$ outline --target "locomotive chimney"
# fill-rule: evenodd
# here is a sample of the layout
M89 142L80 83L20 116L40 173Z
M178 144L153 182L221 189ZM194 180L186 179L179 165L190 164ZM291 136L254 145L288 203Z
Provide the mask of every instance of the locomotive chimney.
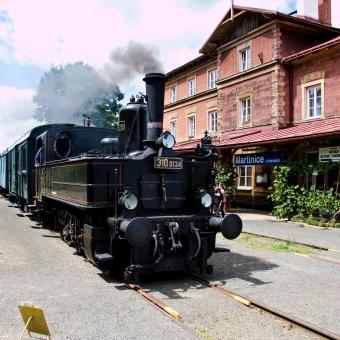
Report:
M144 80L146 84L146 91L148 112L147 125L147 141L151 141L155 142L162 132L163 128L164 97L165 83L166 76L161 73L150 73L146 74Z

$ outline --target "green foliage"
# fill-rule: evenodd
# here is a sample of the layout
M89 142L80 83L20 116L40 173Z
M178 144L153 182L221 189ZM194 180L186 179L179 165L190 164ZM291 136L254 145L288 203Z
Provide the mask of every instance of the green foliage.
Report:
M223 186L225 190L225 193L228 198L232 198L235 193L236 188L235 181L236 176L237 176L232 165L231 164L224 166L220 165L217 167L216 182L218 184Z
M331 219L334 214L340 209L340 204L339 195L335 195L333 188L326 190L320 190L313 187L307 189L300 185L291 183L296 182L296 178L305 171L311 175L314 173L325 173L334 168L339 167L339 164L329 163L318 163L308 165L303 162L292 162L285 165L276 167L274 169L275 178L273 182L273 192L269 197L272 201L274 205L273 214L280 218L287 218L294 221L304 221L310 224L320 224L321 222L316 223L316 219Z
M275 251L292 253L307 254L311 254L314 252L313 248L295 243L290 241L286 241L274 240L263 237L252 235L242 235L236 239L236 242L243 244L252 249L259 250Z
M122 106L118 101L123 100L123 94L119 92L115 97L111 95L106 97L101 97L95 105L92 111L92 120L95 125L107 128L117 128L118 122L118 113Z
M37 106L34 117L38 120L48 123L82 123L82 114L90 115L93 125L100 127L112 127L117 120L116 115L120 107L119 101L123 99L123 95L117 86L108 83L99 76L92 66L80 62L61 66L54 66L42 76L37 92L33 99Z
M273 171L275 178L273 182L273 187L274 191L269 197L272 201L274 205L273 214L277 217L282 218L286 218L290 219L297 214L298 210L304 205L304 196L306 192L304 188L298 185L288 185L290 177L296 174L298 166L295 163L294 166L286 165L274 167L274 171Z

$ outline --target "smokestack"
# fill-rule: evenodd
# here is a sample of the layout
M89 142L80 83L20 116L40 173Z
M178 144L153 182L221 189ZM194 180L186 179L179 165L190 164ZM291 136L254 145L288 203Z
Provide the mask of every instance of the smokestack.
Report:
M150 73L146 74L144 80L146 84L146 91L148 112L147 125L147 141L155 141L159 137L162 132L163 128L164 97L165 85L166 76L161 73Z

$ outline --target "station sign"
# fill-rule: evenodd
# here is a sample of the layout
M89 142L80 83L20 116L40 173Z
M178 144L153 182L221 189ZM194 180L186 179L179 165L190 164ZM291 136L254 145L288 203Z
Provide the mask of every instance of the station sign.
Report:
M340 146L333 146L335 147L331 147L319 148L319 161L322 162L330 162L328 161L339 162L340 160Z
M245 154L235 155L235 166L239 166L264 165L271 166L281 165L283 161L283 154L280 152L267 152L263 153L259 153Z

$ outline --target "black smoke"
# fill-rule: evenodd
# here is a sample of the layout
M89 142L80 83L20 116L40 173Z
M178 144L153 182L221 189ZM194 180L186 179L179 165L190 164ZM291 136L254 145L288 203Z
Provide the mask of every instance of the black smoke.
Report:
M143 44L135 41L130 41L126 46L113 49L110 54L110 62L104 66L104 75L112 84L125 84L131 81L137 77L143 76L147 73L154 72L164 72L163 66L159 60L159 53L158 49L150 45Z

